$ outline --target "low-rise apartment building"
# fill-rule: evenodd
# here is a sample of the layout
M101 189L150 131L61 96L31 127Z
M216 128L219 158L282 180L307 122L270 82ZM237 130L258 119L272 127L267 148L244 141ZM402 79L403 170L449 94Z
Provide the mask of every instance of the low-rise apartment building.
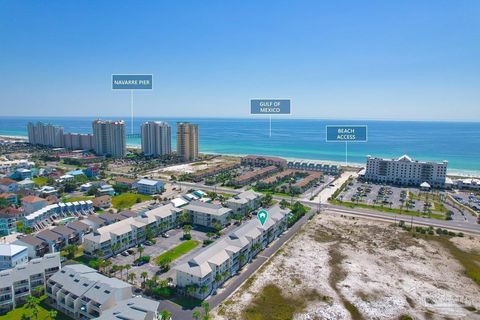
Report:
M220 239L210 246L203 249L195 256L185 263L175 267L177 287L185 290L185 292L199 299L204 299L212 293L223 283L232 276L236 274L241 267L247 263L270 243L286 230L288 223L289 209L282 209L277 205L269 209L269 217L263 226L257 219L249 220L235 230Z
M100 320L159 320L159 316L158 311L160 303L157 301L138 296L126 300L120 301L113 307L104 311L100 317L95 319Z
M214 228L217 224L223 227L226 225L228 218L232 212L232 209L224 207L220 205L194 200L190 202L187 206L182 208L192 217L193 224L209 228Z
M332 164L327 164L311 161L306 161L300 160L296 161L294 160L288 162L287 167L290 169L305 171L313 171L320 172L331 175L336 175L340 173L340 169L339 169L338 165Z
M238 186L243 186L253 182L258 179L264 178L265 177L279 170L278 167L273 165L274 166L269 166L256 170L247 172L237 177L233 180L233 183Z
M253 155L249 155L241 158L241 164L245 166L257 166L255 167L263 166L272 166L272 165L284 168L285 167L287 166L287 162L285 159L276 157L262 156Z
M84 253L90 256L95 256L108 257L115 253L123 251L140 243L145 241L146 232L148 227L155 234L174 228L178 222L178 217L182 210L174 207L171 203L142 213L135 217L129 217L117 222L101 227L84 237Z
M105 311L115 306L121 301L125 301L132 298L132 286L122 281L115 278L110 278L100 274L93 269L81 264L66 265L59 271L52 275L47 282L46 292L48 297L47 301L51 306L74 319L92 319L100 317Z
M250 211L257 209L260 205L261 195L253 191L245 191L226 200L225 204L228 208L232 209L233 213L245 215Z
M164 185L161 181L146 179L142 179L135 183L135 187L137 188L137 192L141 194L147 195L151 195L163 192L164 186Z
M5 313L25 303L28 296L30 296L35 288L40 286L44 288L46 283L51 276L61 268L60 255L57 253L45 255L43 258L32 259L28 263L20 264L10 269L6 270L0 271L0 314Z
M3 270L12 268L19 264L28 263L28 251L27 247L13 244L0 244L0 270Z

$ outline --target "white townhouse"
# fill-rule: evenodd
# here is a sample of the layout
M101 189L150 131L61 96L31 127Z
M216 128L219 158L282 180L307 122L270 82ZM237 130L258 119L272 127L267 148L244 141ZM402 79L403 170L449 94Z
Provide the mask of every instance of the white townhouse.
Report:
M142 213L135 217L130 217L120 221L99 228L91 233L84 236L84 253L90 256L97 256L100 251L103 252L103 257L109 257L115 252L120 252L137 245L145 240L147 228L151 228L152 231L156 233L166 231L175 227L178 222L178 217L183 210L176 208L171 204L167 204Z
M19 264L28 263L28 249L26 246L22 246L13 244L0 244L0 270L3 270L12 268Z
M51 276L61 268L60 257L59 253L53 253L51 254L46 254L41 258L31 259L28 263L20 264L10 269L0 271L0 314L7 312L25 303L27 299L32 293L35 288L40 286L44 288L47 281Z
M138 193L147 195L151 195L163 192L164 186L164 184L160 181L148 179L142 179L140 180L134 184L137 189Z
M193 224L202 226L212 228L217 224L221 225L222 227L226 225L228 218L232 212L232 209L224 207L220 205L194 200L190 202L187 206L182 208L192 217Z
M159 320L159 315L158 311L160 304L160 302L149 299L139 296L135 296L135 297L125 300L120 301L113 307L104 311L100 317L95 319L100 320Z
M237 213L245 215L250 211L257 209L260 205L261 195L253 191L249 190L241 193L230 198L225 201L227 207L233 210L233 213Z
M115 278L110 278L100 274L96 270L81 264L66 265L59 271L52 275L47 282L46 292L48 297L47 301L51 306L74 319L92 319L100 317L104 311L116 306L121 301L125 301L132 298L132 285Z
M282 209L277 205L269 209L269 216L263 227L257 219L253 219L246 222L229 234L223 237L213 244L203 249L195 256L185 263L175 267L176 275L176 283L178 287L184 289L186 293L200 299L204 299L229 278L237 273L240 268L248 262L271 242L287 229L288 221L288 217L290 213L290 209Z

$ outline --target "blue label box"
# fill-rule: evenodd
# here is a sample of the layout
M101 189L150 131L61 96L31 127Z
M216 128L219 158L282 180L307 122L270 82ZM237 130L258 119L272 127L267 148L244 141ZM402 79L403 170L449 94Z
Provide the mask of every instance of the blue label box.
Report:
M112 77L112 90L151 90L153 87L153 75L131 75L114 74Z
M290 100L284 99L252 99L251 102L251 114L261 114L265 115L284 114L290 114Z
M367 136L368 132L367 125L327 125L326 128L326 142L367 142L368 138Z

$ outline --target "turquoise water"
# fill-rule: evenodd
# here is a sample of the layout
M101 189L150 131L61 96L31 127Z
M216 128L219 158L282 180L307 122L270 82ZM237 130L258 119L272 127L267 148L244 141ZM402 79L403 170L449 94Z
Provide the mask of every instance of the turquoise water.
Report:
M367 143L348 143L348 162L353 163L364 164L367 155L386 157L399 157L405 153L418 160L449 160L449 173L480 174L480 123L452 122L413 122L381 121L362 121L291 119L272 117L272 136L269 138L269 122L267 118L229 119L216 119L198 118L194 119L162 118L136 118L134 122L134 133L139 133L140 123L149 120L163 120L171 123L173 137L172 146L175 146L175 123L179 121L188 121L199 124L201 152L239 155L246 154L258 154L279 156L290 158L312 159L339 162L345 162L345 143L326 143L325 138L325 125L344 124L367 124L369 136ZM91 125L92 117L72 118L57 117L57 118L0 117L0 135L9 135L26 136L26 124L30 121L44 121L64 126L65 132L92 133ZM129 138L126 142L130 145L140 145L140 139ZM131 123L126 119L128 132L130 133Z

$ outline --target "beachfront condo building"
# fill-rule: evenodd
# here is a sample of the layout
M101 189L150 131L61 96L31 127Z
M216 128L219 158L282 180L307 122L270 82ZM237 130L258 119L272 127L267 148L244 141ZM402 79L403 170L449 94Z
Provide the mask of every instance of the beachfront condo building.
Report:
M150 121L142 124L141 129L141 140L142 152L147 156L162 156L171 154L171 128L169 124L165 122L157 121Z
M94 138L93 134L87 134L71 133L68 133L64 134L64 147L73 150L93 150L94 146Z
M0 271L0 314L5 313L25 303L36 287L41 287L45 289L45 284L51 276L61 268L60 257L60 253L53 253L51 254L47 254L42 258L33 259L26 263L19 264L12 268L6 270Z
M212 293L227 280L238 272L240 268L249 262L262 250L286 230L288 223L289 209L282 209L277 205L269 209L269 217L263 226L257 219L249 220L227 235L221 238L213 244L205 248L185 263L175 267L177 288L192 296L200 299L204 299Z
M365 171L364 178L367 181L382 183L389 183L410 186L419 186L423 183L427 183L432 187L444 188L445 184L447 171L448 161L438 162L426 162L415 160L406 155L404 155L396 159L386 159L369 156L367 158L367 163Z
M59 147L63 147L63 139L64 131L63 127L51 124L47 124L40 122L35 123L30 122L27 126L28 136L28 140L30 144L37 145L53 147L57 148Z
M185 122L180 122L182 123L177 123L177 155L185 161L190 161L194 160L198 158L198 125Z
M123 157L126 153L126 146L125 123L123 120L118 121L104 120L95 120L92 124L94 140L94 150L97 155L108 156L115 158Z

